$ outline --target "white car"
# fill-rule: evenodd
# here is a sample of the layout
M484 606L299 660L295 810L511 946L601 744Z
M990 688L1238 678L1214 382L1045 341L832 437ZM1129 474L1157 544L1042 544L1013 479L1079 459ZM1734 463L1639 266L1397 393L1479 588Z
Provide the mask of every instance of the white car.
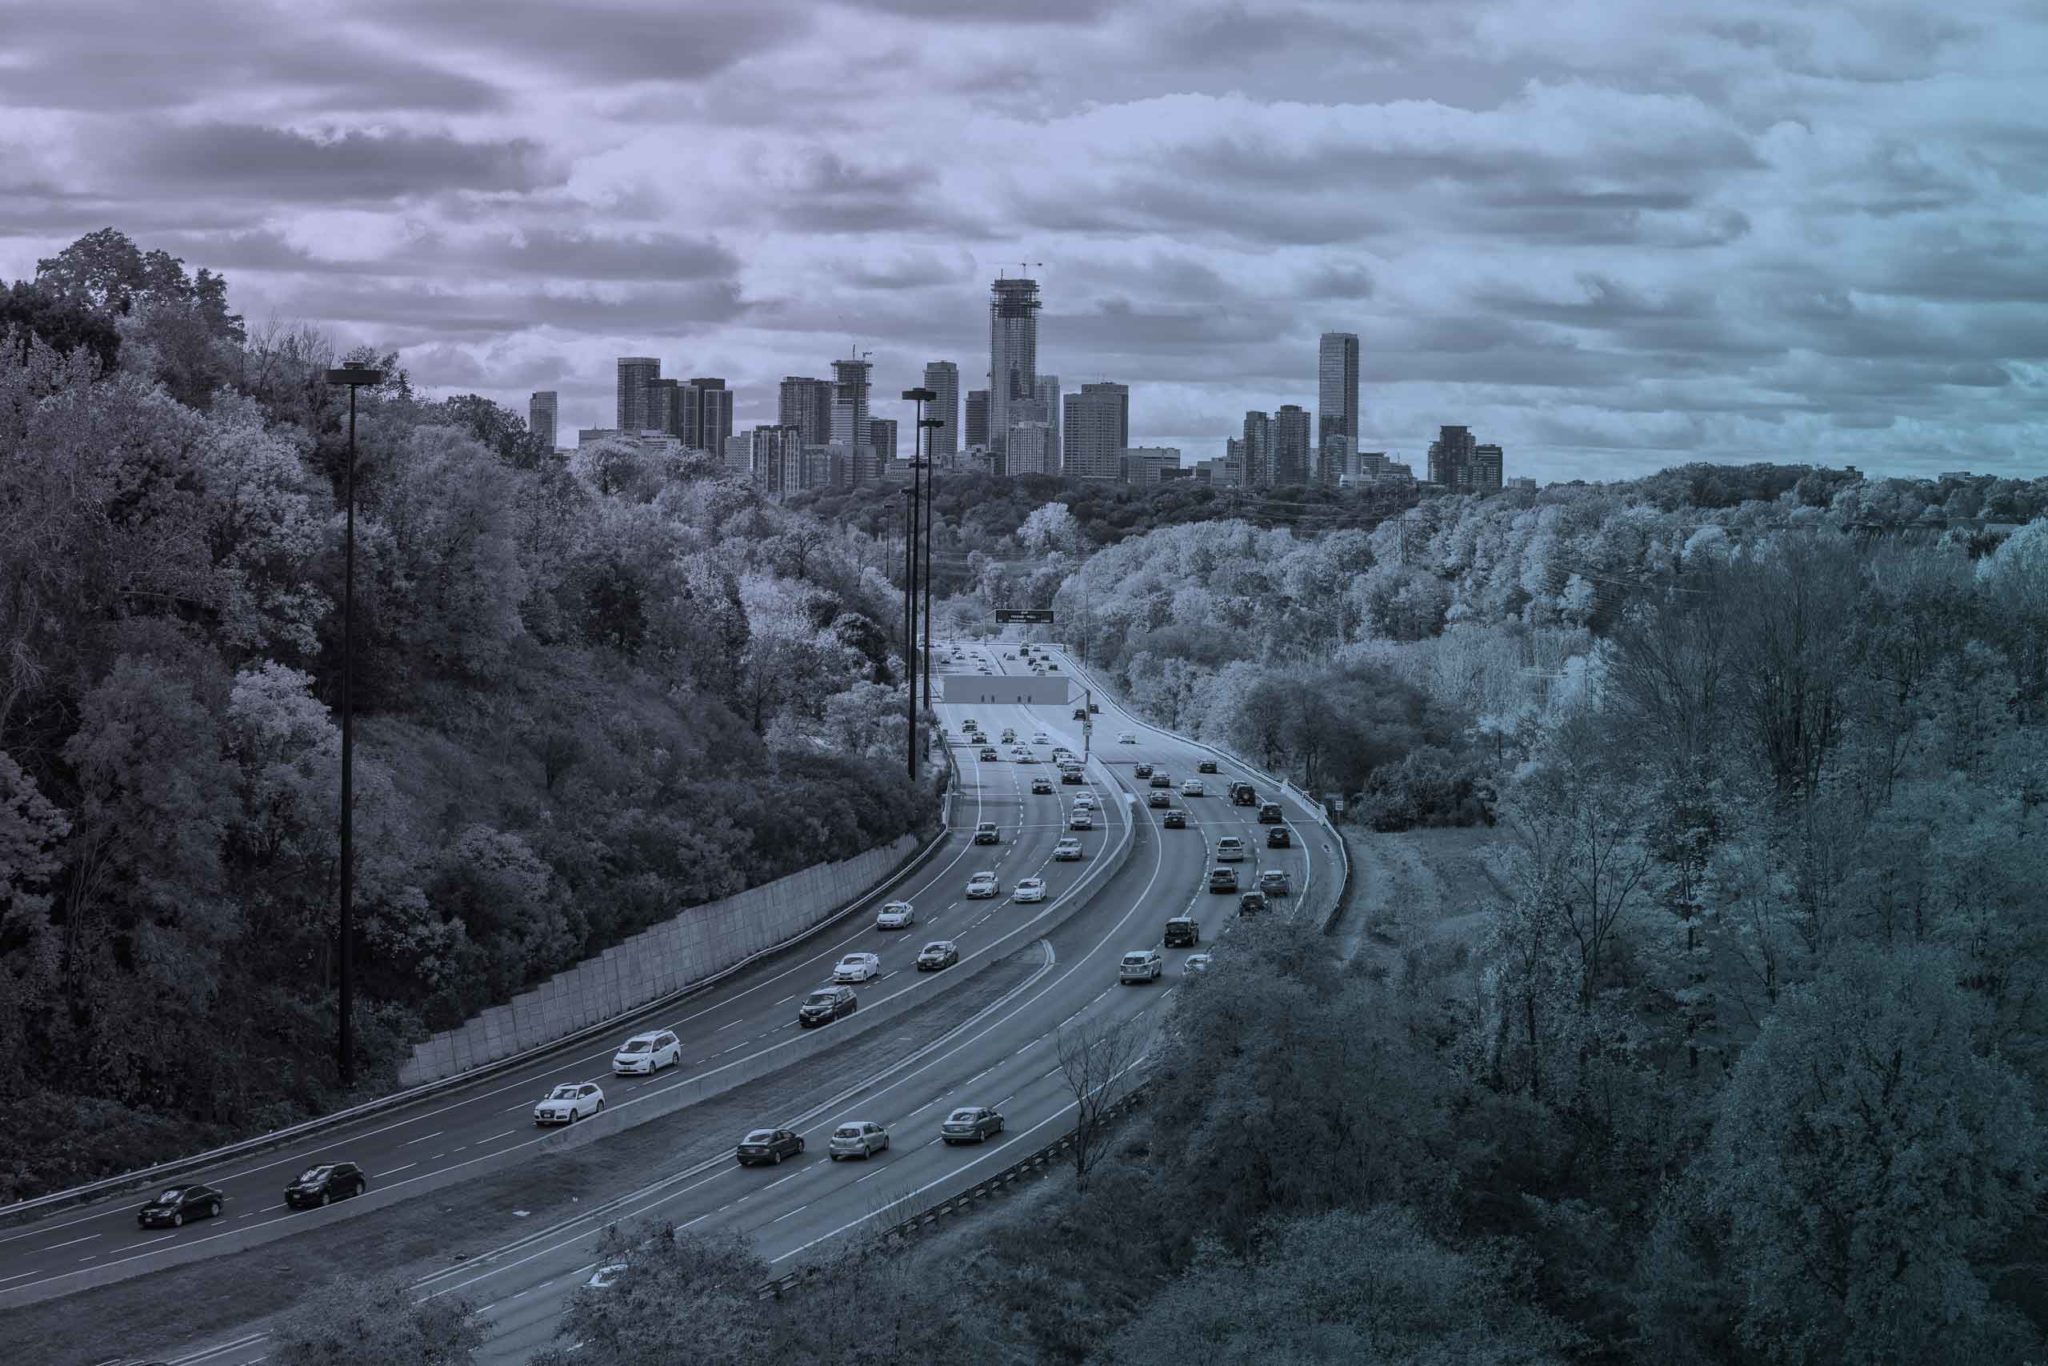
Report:
M615 1075L646 1074L680 1063L680 1040L673 1032L664 1030L638 1034L625 1041L612 1058L612 1069Z
M1069 829L1079 831L1092 830L1093 826L1092 816L1087 809L1076 809L1071 815L1068 822Z
M971 899L993 898L1000 894L1000 884L995 874L991 871L974 874L967 885L966 896Z
M871 952L852 952L842 957L834 969L831 980L835 983L849 983L864 982L880 975L879 956Z
M1085 791L1075 795L1074 804L1076 809L1092 811L1096 805L1096 800L1092 792Z
M630 1267L628 1262L616 1262L599 1267L586 1283L588 1287L595 1289L607 1289L618 1281Z
M1038 732L1033 735L1031 743L1035 745L1045 745L1050 743L1049 736L1043 732Z
M1199 779L1189 779L1182 782L1180 786L1180 791L1183 796L1201 796L1205 794L1204 784Z
M1204 973L1210 970L1213 964L1213 956L1207 953L1196 953L1188 956L1184 961L1183 968L1184 974L1192 975Z
M1121 744L1130 744L1135 745L1137 741L1135 734L1131 732L1120 732L1117 738L1117 742Z
M875 928L887 930L908 928L915 924L914 909L912 903L905 901L892 901L884 904L878 913Z
M1019 903L1043 901L1046 895L1046 887L1043 879L1036 877L1028 877L1019 881L1013 892L1013 900Z
M1032 764L1037 762L1034 756L1026 749L1020 746L1014 748L1011 752L1011 761L1022 764Z
M591 1083L565 1083L556 1087L532 1111L536 1125L572 1124L578 1120L601 1112L605 1103L604 1095L600 1087Z
M1079 861L1083 856L1083 846L1078 838L1067 836L1058 840L1053 853L1054 861Z

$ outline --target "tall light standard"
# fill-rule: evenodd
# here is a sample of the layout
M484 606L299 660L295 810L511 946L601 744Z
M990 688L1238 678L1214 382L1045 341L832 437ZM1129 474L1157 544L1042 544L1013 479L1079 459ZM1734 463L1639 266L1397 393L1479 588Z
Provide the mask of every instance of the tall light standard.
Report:
M943 419L919 417L918 431L934 433L925 437L926 458L923 566L923 590L925 690L924 703L927 710L931 709L932 648L933 620L931 600L932 584L931 558L934 535L934 500L937 469L934 447L936 430L944 426Z
M915 632L916 580L916 521L917 499L915 488L904 488L905 503L904 654L906 666L907 724L906 760L908 775L914 782L917 776L916 723L918 670Z
M913 575L917 567L917 558L921 558L925 583L923 593L924 637L923 645L924 705L929 710L932 667L930 643L929 538L930 532L929 477L921 488L918 480L927 468L925 453L931 444L925 434L929 425L936 426L938 422L925 418L925 404L938 398L936 391L921 386L902 391L902 399L916 403L916 425L913 430L912 499L915 510L912 519L913 538L921 533L925 539L925 550L913 550ZM919 648L914 636L909 643L912 649Z
M353 365L326 372L329 385L346 385L349 390L348 440L344 480L345 522L344 623L342 670L339 955L338 990L339 1006L338 1069L342 1087L352 1086L354 1078L352 1022L352 903L353 881L352 840L352 655L354 531L355 521L354 483L355 473L357 393L361 387L379 385L384 377L380 371Z

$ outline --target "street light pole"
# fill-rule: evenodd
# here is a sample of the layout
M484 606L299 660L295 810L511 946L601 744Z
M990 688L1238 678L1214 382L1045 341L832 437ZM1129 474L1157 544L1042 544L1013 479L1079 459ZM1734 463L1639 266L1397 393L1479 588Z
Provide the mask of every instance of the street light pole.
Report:
M916 613L916 579L920 554L915 542L921 529L929 544L929 478L920 484L926 468L924 454L930 443L922 439L927 428L924 404L937 398L936 391L921 386L902 391L902 399L916 403L916 425L913 430L912 486L910 490L912 510L910 522L913 542L907 580L911 585L913 626ZM924 706L930 709L932 665L930 643L931 628L929 582L929 549L921 555L925 577L923 638ZM907 641L908 648L915 652L920 646L913 634ZM916 700L913 694L912 709L914 715Z
M906 669L907 725L906 763L909 776L914 782L917 776L916 722L918 669L915 630L915 611L916 595L915 572L916 559L915 514L917 503L914 488L905 488L905 504L904 617L905 624L904 651Z
M354 1069L352 1020L353 874L352 839L352 719L353 589L357 391L362 387L379 385L383 377L380 372L355 365L326 372L329 385L346 385L349 390L348 436L344 478L345 521L344 620L342 671L339 952L338 993L338 1073L343 1088L353 1085Z
M937 466L933 448L936 430L944 426L943 419L919 417L918 430L929 433L925 438L926 454L923 585L924 644L925 650L925 706L928 711L931 707L932 648L933 620L931 600L932 586L931 562L934 533L934 503Z

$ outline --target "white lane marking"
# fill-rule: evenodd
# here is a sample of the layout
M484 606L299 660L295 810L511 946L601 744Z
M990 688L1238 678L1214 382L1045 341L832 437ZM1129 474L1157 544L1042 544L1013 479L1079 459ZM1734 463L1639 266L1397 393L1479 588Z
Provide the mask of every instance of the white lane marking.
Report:
M407 1140L402 1146L410 1146L434 1138L442 1136L444 1131L433 1131L435 1132L411 1140Z
M795 1207L783 1215L771 1221L771 1225L782 1222L802 1212L808 1208L808 1204Z
M54 1251L98 1238L100 1234L94 1233L60 1243L54 1244L44 1250L48 1251Z
M416 1162L376 1173L381 1179L412 1168L420 1165Z
M476 1140L476 1146L509 1136L517 1132L517 1130L508 1130Z
M737 1019L719 1027L714 1033L737 1027L745 1022L744 1019Z

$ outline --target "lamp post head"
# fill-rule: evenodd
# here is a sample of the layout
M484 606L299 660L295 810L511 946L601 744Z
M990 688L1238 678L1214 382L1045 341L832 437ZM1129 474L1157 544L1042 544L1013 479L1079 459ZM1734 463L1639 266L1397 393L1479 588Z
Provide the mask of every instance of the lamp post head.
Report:
M902 399L910 401L934 401L938 396L936 391L920 387L905 390L902 394Z
M922 428L942 428L945 424L943 419L935 418L925 418L918 421L917 425Z
M331 385L345 385L351 387L375 386L381 383L384 377L381 371L358 366L343 367L326 371L327 382Z

